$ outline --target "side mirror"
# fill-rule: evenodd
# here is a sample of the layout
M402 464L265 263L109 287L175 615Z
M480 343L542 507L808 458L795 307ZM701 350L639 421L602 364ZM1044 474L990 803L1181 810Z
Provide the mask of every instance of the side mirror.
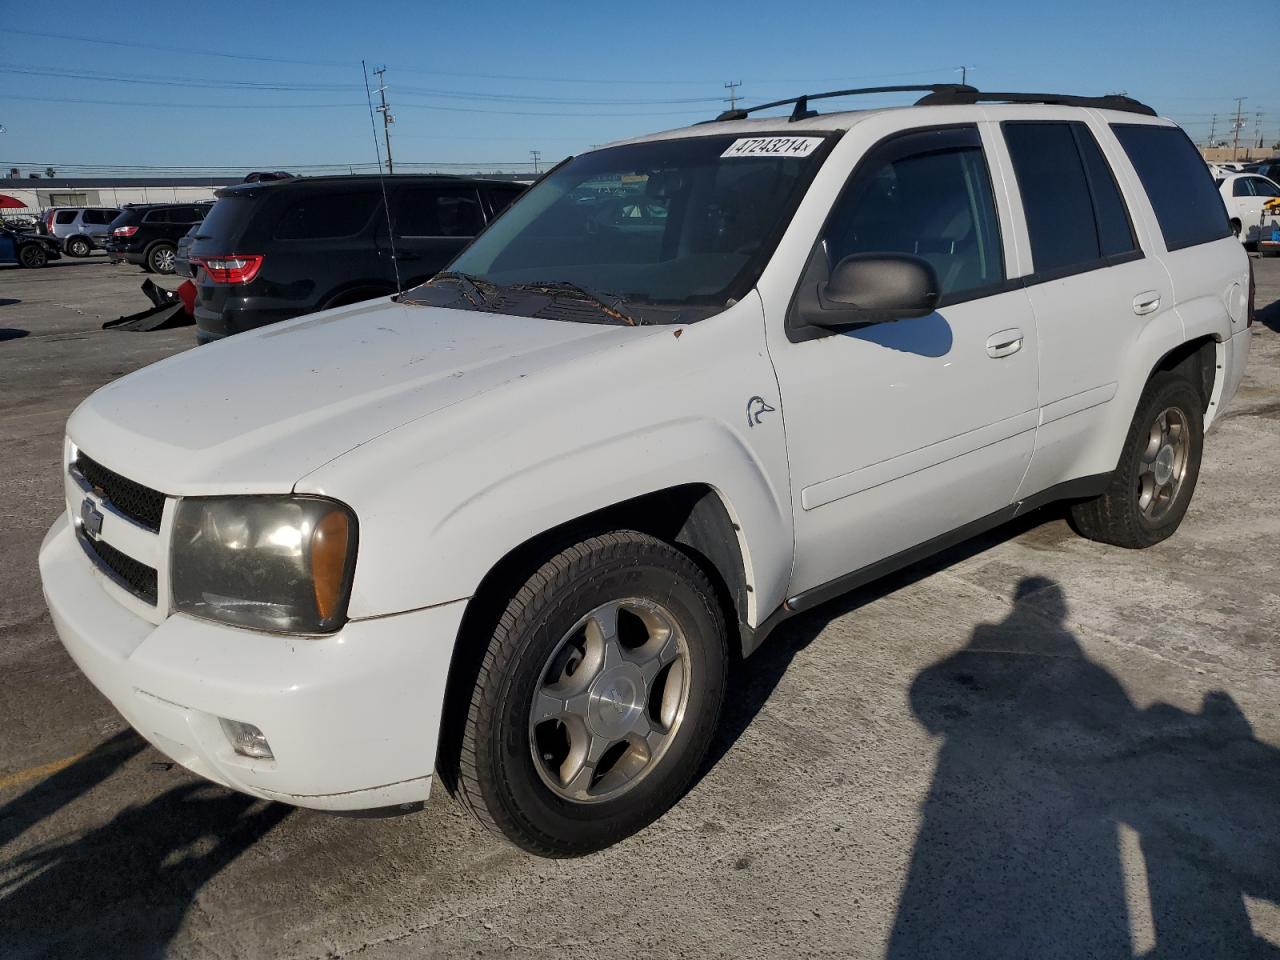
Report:
M809 301L803 319L808 325L831 329L838 329L925 316L935 311L940 295L940 285L934 267L922 258L904 254L856 254L843 258L831 271L830 279L817 284L816 297Z

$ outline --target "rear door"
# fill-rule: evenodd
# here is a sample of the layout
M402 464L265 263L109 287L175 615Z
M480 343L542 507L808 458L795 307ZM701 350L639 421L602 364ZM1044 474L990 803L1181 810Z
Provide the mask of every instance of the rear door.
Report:
M1013 171L1032 259L1032 274L1023 278L1034 312L1040 340L1039 399L1041 421L1032 462L1017 496L1022 499L1061 482L1114 468L1093 461L1123 375L1133 376L1126 364L1143 332L1174 307L1172 285L1160 262L1143 251L1127 205L1095 134L1084 120L1009 120L1000 124Z
M400 265L401 283L408 287L429 278L446 266L485 226L485 217L478 189L472 184L405 185L391 198L395 255Z
M289 293L299 312L323 308L336 301L353 302L345 298L358 293L358 299L369 298L394 290L394 273L390 259L374 237L386 234L381 189L376 185L319 184L312 186L288 184L264 189L263 194L273 198L271 212L265 216L263 231L270 234L259 242L266 249L247 252L266 253L260 276ZM256 221L248 228L256 233L260 227Z

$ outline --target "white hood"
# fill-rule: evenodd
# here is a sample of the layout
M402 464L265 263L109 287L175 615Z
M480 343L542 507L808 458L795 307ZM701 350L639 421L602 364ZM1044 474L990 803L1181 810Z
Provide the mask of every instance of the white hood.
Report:
M75 411L68 424L69 437L92 458L127 477L171 495L187 495L288 492L302 476L375 437L455 403L662 329L607 326L396 304L387 300L339 309L255 331L186 352L136 372L98 390Z

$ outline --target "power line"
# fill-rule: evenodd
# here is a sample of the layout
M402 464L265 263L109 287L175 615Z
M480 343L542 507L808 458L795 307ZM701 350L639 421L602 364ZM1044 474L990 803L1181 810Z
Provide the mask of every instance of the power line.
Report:
M346 62L320 61L239 54L183 46L152 44L134 41L113 40L104 38L16 29L6 25L5 33L23 36L131 48L144 49L175 53L223 58L233 60L313 66L352 68L356 65L355 61Z

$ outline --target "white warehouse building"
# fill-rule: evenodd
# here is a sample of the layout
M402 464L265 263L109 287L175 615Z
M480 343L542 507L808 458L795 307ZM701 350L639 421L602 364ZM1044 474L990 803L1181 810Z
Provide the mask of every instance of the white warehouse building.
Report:
M119 207L127 203L193 202L213 199L217 188L241 182L241 178L209 177L174 178L170 177L34 178L11 178L0 178L0 211L3 215L34 214L53 206L88 206Z

